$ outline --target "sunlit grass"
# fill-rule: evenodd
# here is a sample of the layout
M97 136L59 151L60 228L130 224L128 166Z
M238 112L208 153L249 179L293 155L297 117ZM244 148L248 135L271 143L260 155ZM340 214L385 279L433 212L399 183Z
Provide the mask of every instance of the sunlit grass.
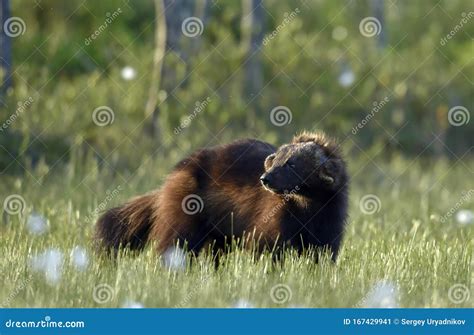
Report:
M378 167L357 160L350 164L352 175L350 218L340 256L335 264L324 256L317 265L309 255L298 257L294 252L287 252L281 263L275 263L269 253L259 255L237 248L221 258L221 265L217 267L209 254L202 254L192 259L188 256L186 268L168 269L150 246L138 256L127 252L121 253L116 261L97 255L92 242L93 222L85 220L106 198L107 192L122 184L122 191L104 205L108 208L138 193L149 191L150 185L159 185L167 169L153 160L136 171L118 176L99 169L89 162L87 168L60 167L44 172L39 166L31 176L6 178L0 187L1 201L11 194L19 194L24 198L26 206L22 215L3 214L3 222L0 228L0 271L2 278L0 289L0 304L12 307L116 307L128 306L161 307L221 307L244 306L267 307L362 307L378 303L373 301L391 287L396 289L391 293L392 305L403 307L472 307L472 298L450 299L449 290L456 284L463 284L469 291L472 283L473 225L461 225L451 216L444 224L439 221L469 188L467 166L472 166L473 161L459 162L438 161L435 165L417 161L411 165L408 159L396 158L388 162L377 162ZM60 251L59 280L50 282L42 271L33 271L32 262L35 256L49 250ZM359 201L366 194L376 195L382 204L376 213L370 215L360 212ZM34 212L47 219L47 229L42 235L28 231L27 218ZM270 292L278 284L286 285L291 293L283 297L282 305ZM88 261L85 266L77 266L77 247L85 248ZM108 292L97 300L97 286L104 283ZM462 202L462 209L473 210L474 198ZM381 283L389 283L374 294L370 293Z

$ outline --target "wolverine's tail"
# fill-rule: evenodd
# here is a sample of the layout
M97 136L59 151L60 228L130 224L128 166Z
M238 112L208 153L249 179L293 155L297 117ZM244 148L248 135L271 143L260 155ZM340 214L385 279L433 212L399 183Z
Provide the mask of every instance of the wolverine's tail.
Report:
M116 251L121 247L127 247L133 250L138 250L143 248L147 242L149 233L152 225L153 215L154 209L158 200L158 192L152 193L137 197L131 200L122 206L113 208L109 210L100 217L96 226L96 234L101 246L112 251Z

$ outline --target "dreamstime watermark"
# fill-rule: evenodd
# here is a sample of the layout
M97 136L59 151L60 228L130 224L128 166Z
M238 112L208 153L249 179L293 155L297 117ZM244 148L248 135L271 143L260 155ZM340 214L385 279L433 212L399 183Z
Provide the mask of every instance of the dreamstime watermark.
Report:
M211 97L207 97L205 100L201 101L197 101L195 104L195 108L194 108L192 113L186 116L181 122L179 126L174 128L174 134L177 135L190 125L190 124L197 116L199 114L203 111L204 111L211 101Z
M93 40L94 40L107 29L109 25L113 23L122 12L121 8L119 6L114 12L110 13L110 12L106 13L106 18L102 24L88 37L85 39L84 44L87 46L91 44Z
M204 208L204 203L202 199L199 195L194 194L190 194L190 195L185 196L182 201L181 205L183 212L189 215L194 215L201 212Z
M5 327L8 328L85 328L85 321L53 321L50 316L44 316L44 320L34 321L17 321L10 319L5 322Z
M283 304L290 301L292 297L292 291L290 287L288 285L284 284L277 284L272 287L270 291L270 296L273 302L277 304Z
M13 300L17 297L19 293L25 289L28 286L32 279L32 275L29 275L27 279L24 279L20 280L20 282L8 296L0 305L0 308L8 308Z
M287 11L284 15L284 18L282 22L270 33L265 36L263 40L263 45L266 45L273 39L289 24L296 18L300 12L300 10L297 6L294 10L289 13Z
M105 210L110 202L115 198L116 198L119 193L123 190L121 185L118 185L117 187L112 190L107 190L106 192L106 196L103 201L101 201L98 205L85 219L86 222L90 222L95 220L100 213L101 212Z
M449 209L447 213L440 218L440 223L445 223L449 218L453 216L453 214L457 212L462 205L466 202L470 201L472 197L474 194L474 189L470 189L469 191L465 192L463 192L460 200L456 202L454 206Z
M193 296L197 293L197 291L203 287L211 277L211 275L206 275L200 282L199 284L192 287L192 288L184 298L177 304L172 307L176 308L182 308L188 305Z
M93 300L99 304L104 304L112 300L115 294L115 293L114 289L108 284L106 283L102 283L95 286L93 292Z
M284 106L278 106L273 108L270 112L270 120L272 124L279 127L290 124L292 120L292 113L290 109L288 107Z
M201 19L197 17L187 17L182 23L181 29L183 34L188 37L192 37L190 38L196 37L202 34L204 29L204 27L203 23Z
M17 107L14 113L10 115L10 116L0 127L0 131L2 132L6 129L17 120L18 117L25 112L27 108L31 106L31 105L34 101L34 99L30 96L23 102L19 102Z
M372 215L379 212L381 208L381 202L380 198L373 194L367 194L362 197L359 202L359 207L362 213L366 214L367 215Z
M460 304L466 302L470 299L470 290L466 285L457 283L451 286L448 291L448 296L449 300L455 304Z
M93 111L92 115L92 119L94 123L98 126L103 127L111 124L114 122L115 116L114 112L110 107L106 106L99 106Z
M441 46L445 46L447 44L448 40L451 40L459 31L463 29L463 28L474 16L474 12L470 11L467 15L464 11L461 15L461 17L462 17L458 24L455 25L451 30L445 37L441 38L440 43Z
M374 116L390 101L388 97L385 97L384 99L379 102L375 101L373 104L373 108L371 110L357 125L352 128L352 134L355 135L368 123L369 123Z
M26 24L22 18L18 17L10 17L5 21L3 27L4 34L10 37L17 37L24 34L26 31Z
M361 21L359 25L359 30L362 35L366 37L373 37L380 34L382 30L382 26L380 21L377 18L373 17L366 17L361 20Z
M21 195L17 194L13 194L6 197L3 204L3 207L6 213L10 215L17 215L22 214L26 206L26 204L25 200Z
M280 211L291 198L292 195L296 195L300 188L301 187L297 186L289 192L285 191L283 195L283 197L277 205L273 207L272 208L268 214L264 216L263 221L265 223L266 223Z
M448 120L451 125L456 127L465 125L469 123L470 119L470 113L469 111L466 107L462 106L453 106L448 112Z

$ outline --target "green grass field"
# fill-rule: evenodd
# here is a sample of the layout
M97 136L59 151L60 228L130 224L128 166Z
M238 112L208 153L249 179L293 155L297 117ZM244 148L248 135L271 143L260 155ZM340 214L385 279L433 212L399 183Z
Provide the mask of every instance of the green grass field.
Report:
M107 166L100 169L90 160L81 170L72 162L68 165L49 168L41 164L21 177L4 177L0 186L1 202L13 193L25 199L23 213L10 215L4 210L0 233L0 271L2 278L0 289L0 304L10 307L119 307L137 304L147 307L221 307L244 306L267 307L362 307L375 305L409 307L472 307L473 225L457 223L454 216L445 216L452 208L473 210L474 198L466 196L472 187L472 160L430 162L397 157L385 162L380 160L367 165L367 160L349 160L352 178L350 219L338 262L333 264L327 258L316 264L307 256L300 257L288 252L282 264L274 264L270 254L256 255L238 248L224 257L222 265L216 268L210 257L203 254L182 269L169 269L150 247L140 255L121 254L116 263L95 254L92 241L95 208L108 208L161 183L172 163L163 164L163 160L145 160L139 170L125 174L107 172ZM33 234L27 223L33 212L47 218L47 231L42 234ZM54 248L49 265L38 263L53 272L45 275L44 271L37 271L32 264L35 255ZM71 251L74 247L86 248L88 263L79 269L72 262ZM380 201L362 211L360 202L367 194Z

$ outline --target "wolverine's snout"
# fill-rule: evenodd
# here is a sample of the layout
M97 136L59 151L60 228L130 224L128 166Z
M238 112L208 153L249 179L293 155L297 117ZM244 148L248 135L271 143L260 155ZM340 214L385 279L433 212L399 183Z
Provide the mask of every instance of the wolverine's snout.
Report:
M265 187L264 188L274 193L278 194L283 193L283 192L286 188L286 186L281 184L281 176L272 172L265 172L265 173L261 175L260 180L261 184Z
M270 178L269 174L265 173L261 175L260 180L262 184L262 185L267 186L270 182Z

